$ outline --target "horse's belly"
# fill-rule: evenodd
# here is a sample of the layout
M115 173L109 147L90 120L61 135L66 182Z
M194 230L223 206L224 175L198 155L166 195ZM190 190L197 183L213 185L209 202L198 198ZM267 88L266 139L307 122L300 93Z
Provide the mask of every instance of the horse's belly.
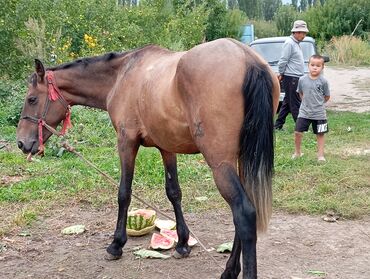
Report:
M175 153L190 154L198 153L199 151L191 135L190 131L188 127L182 123L177 123L174 121L158 121L159 125L154 126L148 125L147 128L147 136L148 137L144 138L143 145L146 146L157 146L164 150Z
M157 78L157 82L147 82L147 88L141 92L141 97L139 100L139 110L141 119L146 131L147 136L155 143L153 144L167 151L177 153L195 153L199 152L197 147L194 142L181 98L179 96L173 83L166 80L161 82ZM173 80L171 77L169 80Z

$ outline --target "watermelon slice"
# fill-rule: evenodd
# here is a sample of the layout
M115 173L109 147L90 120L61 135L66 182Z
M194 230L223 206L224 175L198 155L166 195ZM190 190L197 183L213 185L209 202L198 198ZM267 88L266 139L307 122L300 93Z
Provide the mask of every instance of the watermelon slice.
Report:
M153 234L150 243L150 247L153 249L157 250L158 249L166 250L170 249L174 246L175 242L174 240L160 234L154 233Z
M174 240L176 242L178 242L178 235L176 230L161 229L160 232L160 234ZM191 247L198 243L198 241L196 239L189 235L188 245Z

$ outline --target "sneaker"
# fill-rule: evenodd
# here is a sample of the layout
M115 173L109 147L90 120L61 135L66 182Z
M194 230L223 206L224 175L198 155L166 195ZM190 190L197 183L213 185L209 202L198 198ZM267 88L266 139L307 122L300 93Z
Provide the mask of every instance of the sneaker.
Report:
M294 153L291 158L291 159L295 160L293 159L301 158L304 154L305 153L298 154Z
M325 157L321 156L319 157L318 158L318 162L326 162L326 161Z

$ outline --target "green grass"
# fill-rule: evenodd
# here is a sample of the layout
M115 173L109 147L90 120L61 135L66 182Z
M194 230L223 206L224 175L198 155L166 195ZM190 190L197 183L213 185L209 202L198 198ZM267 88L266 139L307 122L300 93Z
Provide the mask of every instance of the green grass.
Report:
M316 136L311 132L305 133L302 145L304 156L296 160L289 160L294 150L293 132L294 128L293 121L289 118L285 131L276 133L276 145L274 189L274 207L294 213L299 212L314 214L323 214L330 209L347 218L356 218L370 213L370 152L370 114L360 114L344 112L329 112L329 132L326 136L326 156L327 162L323 164L316 161Z
M329 131L326 144L326 164L319 164L316 160L316 138L311 132L304 134L303 145L304 157L297 160L290 160L294 148L292 119L288 119L285 131L276 133L275 174L273 186L274 196L274 209L294 213L323 214L330 209L346 218L356 218L370 214L370 154L360 155L370 148L370 115L363 113L329 112ZM0 150L0 168L2 183L0 187L0 217L3 221L0 225L0 235L19 225L28 225L40 215L45 214L55 206L66 206L73 203L87 204L96 207L116 206L117 188L111 185L90 167L73 154L66 152L61 153L59 139L52 137L47 144L46 156L30 163L25 160L25 156L17 148L15 142L15 126L1 124L0 142L7 145ZM68 139L85 157L93 162L118 182L120 174L120 169L116 146L116 137L107 114L96 110L79 107L74 107L72 121L75 127L68 133ZM214 184L211 172L201 155L178 155L179 179L183 193L183 204L185 212L196 212L227 207ZM141 148L136 162L133 186L133 193L164 209L172 208L165 195L162 159L157 149ZM207 201L198 201L196 197L207 197ZM134 198L131 206L141 206Z

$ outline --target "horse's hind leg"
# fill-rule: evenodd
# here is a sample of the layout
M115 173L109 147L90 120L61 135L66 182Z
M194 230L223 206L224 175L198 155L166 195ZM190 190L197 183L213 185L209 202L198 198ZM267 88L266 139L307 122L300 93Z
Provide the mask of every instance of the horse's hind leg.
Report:
M176 226L178 237L178 242L175 249L174 257L178 258L187 257L191 250L187 243L189 236L189 230L185 222L181 206L182 193L178 182L176 154L160 150L165 168L166 192L168 198L172 204L174 209L176 220Z
M221 194L231 207L235 229L236 236L235 239L236 241L235 246L226 267L225 271L222 275L221 279L232 279L237 278L237 272L241 268L237 263L241 248L243 255L243 279L253 279L257 278L256 249L257 234L256 233L256 212L254 207L247 196L241 183L236 170L230 163L221 163L220 165L212 168L215 182ZM239 239L240 245L238 242Z
M126 226L128 209L131 201L131 197L132 189L131 190L133 176L134 172L134 168L135 160L139 146L137 142L133 141L129 141L126 139L120 139L118 145L120 158L121 160L121 177L118 195L118 206L119 204L117 223L113 241L107 249L108 254L106 257L107 260L115 260L120 258L122 254L122 249L125 244L127 240Z
M226 264L226 267L224 272L221 277L221 279L226 279L237 278L241 270L240 260L241 248L241 243L237 233L235 232L232 251L230 256Z

